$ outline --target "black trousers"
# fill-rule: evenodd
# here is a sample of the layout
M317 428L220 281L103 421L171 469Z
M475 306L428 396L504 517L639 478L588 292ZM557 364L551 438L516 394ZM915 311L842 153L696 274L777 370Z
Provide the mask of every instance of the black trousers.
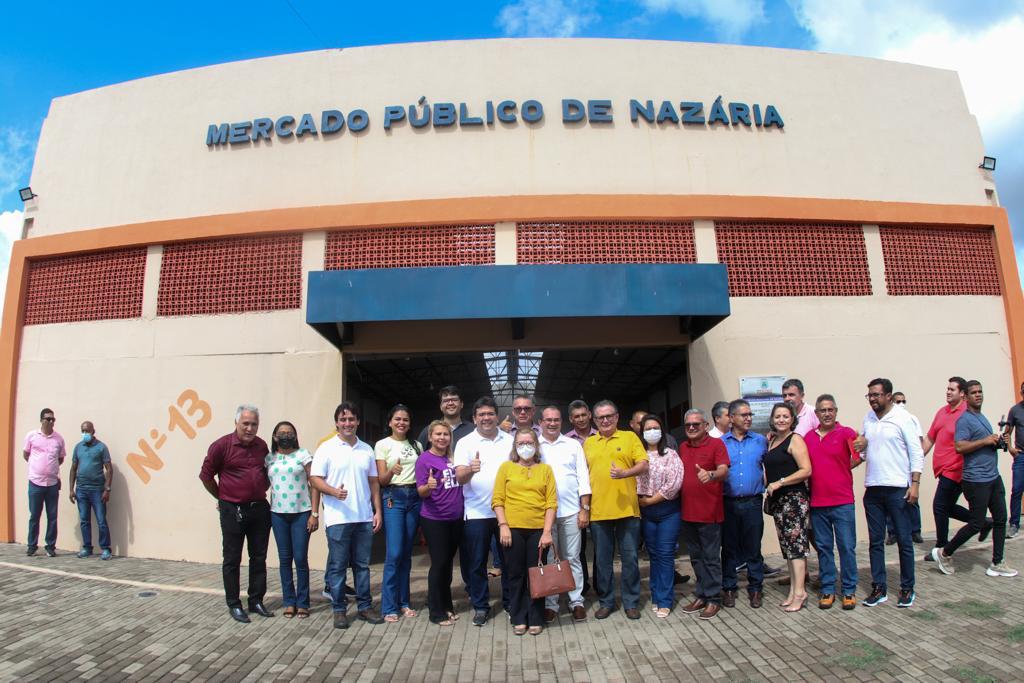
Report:
M543 529L535 529L511 528L512 544L510 548L505 548L503 567L503 572L507 572L509 577L510 607L511 624L515 625L544 626L544 598L531 599L528 578L528 568L538 564L539 544Z
M966 525L960 529L944 549L945 555L951 555L972 537L978 534L986 524L986 513L990 511L992 519L992 539L993 545L992 564L998 564L1003 561L1005 540L1005 529L1007 521L1007 509L1005 488L1001 476L997 476L993 481L980 483L964 481L961 484L964 496L968 503L970 519Z
M420 523L427 544L430 561L427 580L428 588L427 602L430 622L437 623L447 620L449 613L454 611L451 587L453 574L453 559L462 541L463 529L463 520L433 520L421 516Z
M226 602L229 608L242 607L240 599L240 566L243 543L247 546L249 565L248 598L249 607L264 600L267 584L266 559L271 526L270 506L266 501L239 504L219 501L223 557L222 570Z
M962 492L962 487L961 483L940 475L938 479L932 505L936 531L936 547L942 547L946 545L949 539L949 519L955 519L962 522L969 522L970 518L969 510L956 503Z

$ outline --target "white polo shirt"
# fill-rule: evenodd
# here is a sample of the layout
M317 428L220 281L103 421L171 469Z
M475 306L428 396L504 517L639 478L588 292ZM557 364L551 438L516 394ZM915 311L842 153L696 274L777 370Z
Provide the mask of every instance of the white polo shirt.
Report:
M495 479L500 465L509 460L513 443L513 437L499 429L494 439L486 439L475 429L470 433L464 436L456 445L453 461L455 466L469 466L471 461L479 452L481 463L481 471L473 475L469 482L463 485L465 520L484 519L494 519L496 516L491 506Z
M879 486L910 487L912 472L922 472L924 457L918 430L907 411L893 408L880 420L872 410L868 411L863 422L863 433L868 443L865 455L865 487Z
M551 466L554 473L558 500L557 517L564 517L578 513L580 509L580 495L591 495L589 470L582 446L573 438L561 434L553 443L542 434L540 440L541 462Z
M332 487L338 488L343 484L348 493L344 501L328 495L321 496L324 505L323 524L325 528L336 524L370 522L373 518L372 500L369 478L378 478L373 447L358 439L355 445L351 446L336 435L323 443L316 449L309 474L321 477Z

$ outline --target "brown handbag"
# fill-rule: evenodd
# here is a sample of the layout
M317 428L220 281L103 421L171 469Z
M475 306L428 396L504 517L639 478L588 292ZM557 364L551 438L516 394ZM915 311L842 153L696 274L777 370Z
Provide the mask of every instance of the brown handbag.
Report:
M554 562L547 564L543 564L543 553L538 553L538 566L528 568L528 581L531 598L537 599L560 594L575 589L576 584L568 561L559 559L556 546L552 543L552 549L554 557Z

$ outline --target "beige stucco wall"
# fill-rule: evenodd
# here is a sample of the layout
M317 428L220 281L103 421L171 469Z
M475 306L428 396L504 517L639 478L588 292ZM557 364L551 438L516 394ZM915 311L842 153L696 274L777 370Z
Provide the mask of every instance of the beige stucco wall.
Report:
M220 529L214 502L196 478L210 442L233 429L235 408L243 402L257 405L261 411L260 434L267 442L274 423L285 418L296 425L303 445L311 448L333 428L333 411L341 395L341 354L305 324L301 310L260 314L189 317L29 326L24 330L16 410L16 449L20 453L23 435L38 425L38 413L44 406L55 410L56 428L72 448L83 420L94 421L98 437L110 447L115 473L109 512L115 554L220 562ZM180 430L168 431L169 409L188 388L209 404L211 419L191 440ZM163 462L162 470L147 470L151 479L145 484L126 461L130 452L140 453L139 439L154 443L149 431L154 428L168 439L156 452ZM76 507L66 498L70 458L62 466L63 490L59 510L59 548L74 549L80 544ZM27 523L26 463L16 456L13 476L16 541L25 542ZM321 562L324 557L323 539L318 537L312 556ZM189 421L195 427L201 410Z
M983 204L991 181L977 167L985 150L955 72L870 59L789 50L673 42L577 39L573 40L499 40L425 43L320 51L226 64L142 79L55 99L41 133L31 184L39 198L27 209L34 220L33 235L154 220L290 207L469 196L593 193L702 194L811 197L969 204ZM207 125L311 112L316 120L324 109L368 111L371 127L356 136L347 131L326 138L278 139L228 148L206 148ZM482 112L486 101L538 99L546 109L543 123L415 130L407 123L383 131L384 106L414 104L423 95L428 102L467 102L473 115ZM786 123L784 130L630 123L628 100L701 101L706 113L718 95L727 101L776 105ZM560 99L611 99L615 123L592 125L562 123Z
M908 408L927 430L936 411L945 404L947 378L956 375L981 381L986 391L984 413L994 425L1016 400L1009 382L1009 349L1001 297L988 296L934 297L870 297L732 298L732 315L690 346L691 393L694 405L707 409L716 401L738 397L740 376L780 375L802 379L808 403L821 393L831 393L838 399L839 421L859 431L868 407L865 397L867 381L884 376L908 396ZM930 507L936 485L928 455L921 480L922 524L926 534L935 529ZM772 551L778 547L773 524L768 521L764 546ZM1011 458L1005 456L999 461L1005 482L1011 481ZM855 489L859 500L863 490L864 468L855 471ZM858 535L866 540L866 520L858 513Z

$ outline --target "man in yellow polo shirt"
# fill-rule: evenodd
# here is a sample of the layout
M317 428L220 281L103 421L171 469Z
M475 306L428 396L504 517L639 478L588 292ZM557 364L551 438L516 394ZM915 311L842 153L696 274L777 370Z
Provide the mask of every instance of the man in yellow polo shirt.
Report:
M589 437L583 445L588 464L592 491L591 527L595 548L595 583L600 605L594 614L597 619L607 618L615 609L613 558L616 544L618 544L622 567L621 574L621 597L626 616L631 619L639 619L640 578L638 560L640 517L635 477L647 471L648 461L646 450L634 432L618 429L619 410L611 401L603 400L594 405L593 413L598 433Z

